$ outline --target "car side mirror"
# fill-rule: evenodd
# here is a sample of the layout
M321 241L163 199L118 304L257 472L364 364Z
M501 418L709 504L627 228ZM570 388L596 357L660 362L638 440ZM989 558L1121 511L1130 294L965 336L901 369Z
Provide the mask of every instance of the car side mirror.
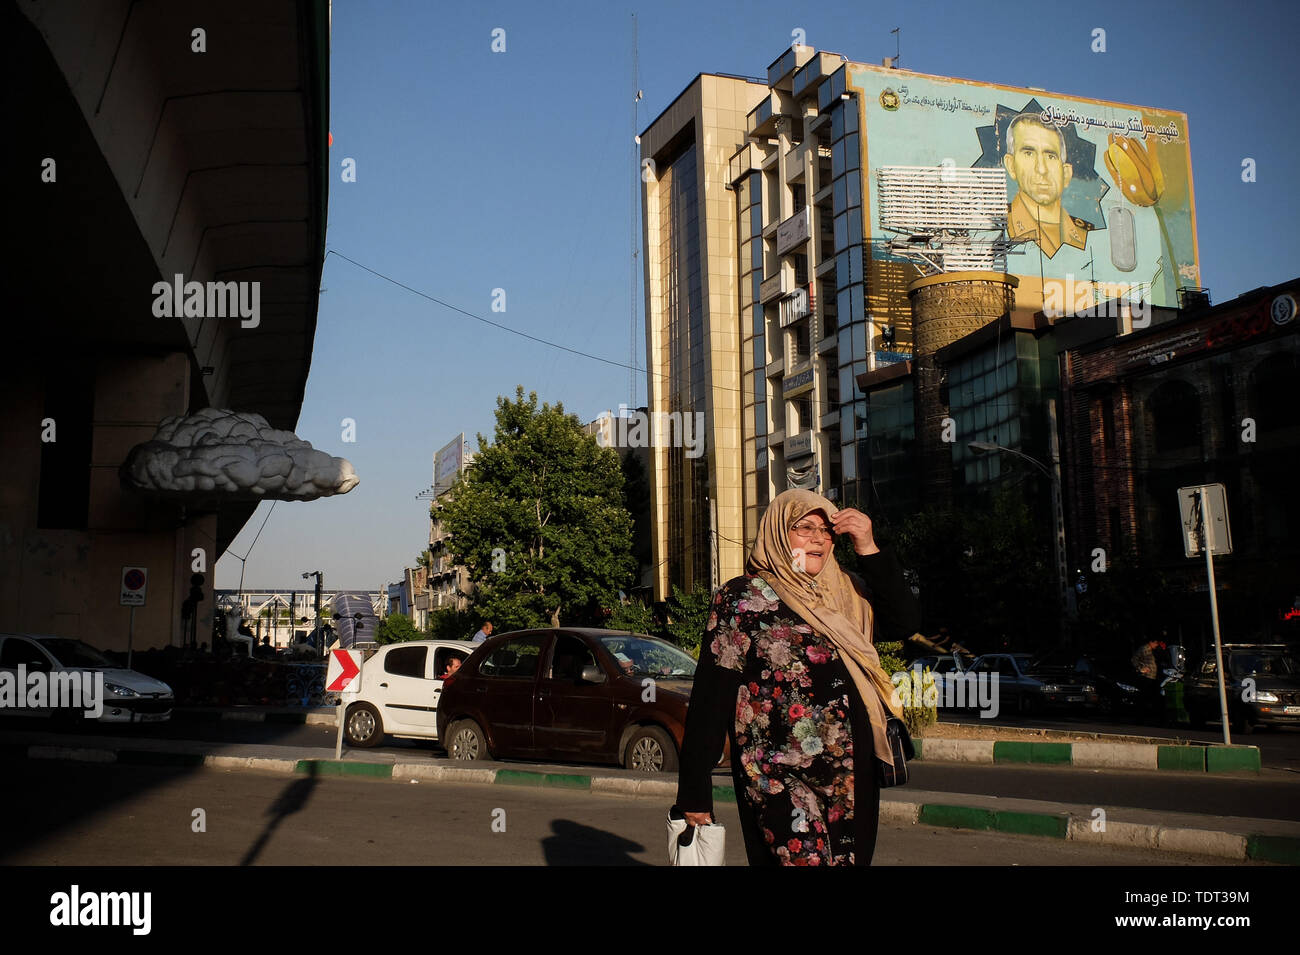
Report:
M581 678L584 682L596 684L604 684L607 680L607 676L603 669L595 664L584 666L581 673Z

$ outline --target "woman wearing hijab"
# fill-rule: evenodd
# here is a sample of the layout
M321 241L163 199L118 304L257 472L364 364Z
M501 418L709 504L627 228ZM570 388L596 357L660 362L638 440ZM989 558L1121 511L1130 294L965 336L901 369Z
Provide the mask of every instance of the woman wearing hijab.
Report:
M904 635L919 629L919 609L895 559L875 544L869 517L855 509L841 509L814 492L793 489L777 496L765 512L743 576L731 580L716 593L703 637L681 752L677 806L691 826L712 822L712 774L728 737L742 831L750 864L821 865L868 865L874 852L879 808L878 760L892 761L884 725L889 715L901 716L889 676L883 672L872 640L879 633ZM833 555L834 535L848 535L860 559L862 577L844 572Z

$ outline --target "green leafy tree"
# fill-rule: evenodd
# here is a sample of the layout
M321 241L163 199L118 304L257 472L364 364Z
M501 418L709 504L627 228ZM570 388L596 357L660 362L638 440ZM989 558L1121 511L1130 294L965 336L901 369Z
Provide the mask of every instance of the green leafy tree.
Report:
M707 585L699 585L692 591L685 591L674 585L667 605L669 617L668 630L670 639L679 646L697 656L711 607L712 593Z
M1018 649L1032 650L1054 644L1059 636L1059 608L1054 564L1050 556L1050 527L1037 522L1017 491L1008 488L976 506L959 510L926 510L913 515L899 525L895 543L901 563L916 572L927 634L946 625L961 644L987 652L1001 648L1004 638Z
M611 615L604 626L609 629L656 635L656 624L653 609L641 601L634 599L625 604L620 602L613 607Z
M576 416L564 412L562 404L539 406L536 392L525 396L521 385L513 400L498 397L494 438L490 444L480 433L478 453L468 471L437 506L457 562L465 565L475 590L474 608L480 617L493 620L498 629L602 623L619 590L630 586L635 566L631 536L632 520L627 510L618 455L613 449L600 447L593 435L585 434Z
M424 635L416 627L408 616L399 612L395 612L388 615L378 623L375 633L375 642L381 645L412 640L423 639Z
M462 611L451 607L447 607L430 612L428 638L440 640L466 640L471 638L481 625L482 621L480 616L471 611Z
M1171 619L1176 619L1177 601L1188 599L1161 569L1142 564L1133 550L1115 558L1104 573L1089 574L1087 592L1079 598L1079 634L1087 650L1104 658L1122 660L1132 653L1138 643L1158 637Z

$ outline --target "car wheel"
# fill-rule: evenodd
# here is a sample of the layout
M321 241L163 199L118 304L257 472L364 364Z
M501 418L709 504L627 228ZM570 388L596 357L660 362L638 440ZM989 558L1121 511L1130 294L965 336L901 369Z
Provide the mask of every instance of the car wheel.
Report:
M472 761L487 761L493 759L488 747L486 737L483 731L475 721L467 719L454 722L449 728L445 745L449 759Z
M344 735L350 746L361 748L369 748L377 745L383 740L384 732L380 715L377 709L369 703L358 703L348 710L345 719Z
M632 736L625 750L624 764L627 769L648 773L665 772L674 772L678 768L676 747L668 733L656 725L639 728Z

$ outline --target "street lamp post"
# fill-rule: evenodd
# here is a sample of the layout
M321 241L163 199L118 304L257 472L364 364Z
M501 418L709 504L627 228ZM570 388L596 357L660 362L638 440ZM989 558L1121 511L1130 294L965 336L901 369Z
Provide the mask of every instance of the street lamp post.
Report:
M1054 526L1056 571L1063 629L1065 620L1074 616L1075 606L1068 576L1062 491L1055 431L1055 408L1053 403L1050 409L1053 464L1051 468L1035 458L1020 451L990 442L971 441L967 443L968 448L977 454L992 452L1002 452L1024 459L1048 477L1051 487Z
M325 642L323 633L321 629L321 610L323 583L323 574L319 570L302 573L303 580L315 576L314 601L314 616L317 635L320 642L320 651L323 658L325 654Z

